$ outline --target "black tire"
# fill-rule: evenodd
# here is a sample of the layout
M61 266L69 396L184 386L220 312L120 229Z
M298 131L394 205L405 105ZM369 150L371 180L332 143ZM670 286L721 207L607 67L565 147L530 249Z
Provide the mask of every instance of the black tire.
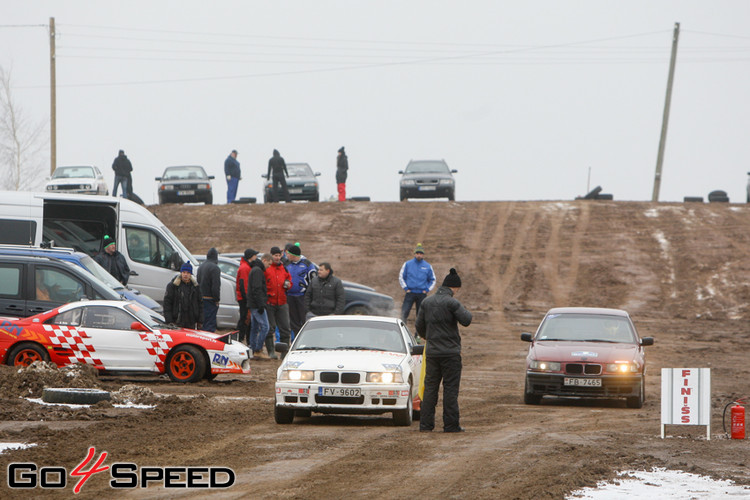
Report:
M449 194L448 199L450 201L455 201L455 192L453 191Z
M717 196L712 199L709 199L709 202L713 203L716 202L728 203L729 202L729 198L725 196L723 197Z
M207 372L204 378L208 381L213 381L218 375L219 374L210 373L210 370L207 370Z
M402 191L400 193L400 201L405 201L407 198L406 194Z
M274 410L274 418L276 423L283 425L292 424L294 419L295 414L295 410L278 406L279 405L275 405Z
M392 413L393 421L396 426L403 426L407 427L411 426L412 422L413 405L412 392L412 388L410 383L409 390L409 396L407 400L407 407L402 410L394 410Z
M366 202L372 201L371 200L369 196L355 196L350 198L351 201Z
M542 396L534 394L528 392L528 382L526 382L524 392L524 403L528 405L537 405L541 403Z
M206 359L202 352L196 347L192 345L181 345L171 350L166 360L166 372L172 381L186 383L194 383L204 378L206 373Z
M212 205L213 203L213 197L214 196L210 195L206 198L205 203L207 205Z
M344 314L349 315L372 315L372 311L365 306L360 305L356 305L349 308L345 310Z
M640 387L639 396L630 397L626 398L626 404L628 408L632 408L637 409L642 408L645 401L645 379L641 381Z
M49 403L82 404L95 404L100 401L111 399L110 392L96 389L82 388L43 388L42 401Z
M316 193L316 194L313 199L310 200L313 202L319 202L319 193Z
M613 200L613 194L598 194L596 197L597 200Z
M7 356L6 363L11 366L28 366L35 361L51 361L48 352L37 344L30 342L21 342L13 347Z
M703 197L687 196L685 196L683 201L686 202L698 202L703 203Z

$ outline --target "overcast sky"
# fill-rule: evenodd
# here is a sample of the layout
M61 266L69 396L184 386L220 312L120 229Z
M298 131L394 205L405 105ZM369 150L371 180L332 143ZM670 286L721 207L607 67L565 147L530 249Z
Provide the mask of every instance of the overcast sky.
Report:
M307 162L320 173L322 199L335 194L335 151L344 144L349 156L348 195L370 196L373 201L398 201L398 172L409 160L442 158L457 171L456 200L569 200L598 185L617 200L651 200L674 25L682 24L660 196L661 201L681 201L684 196L705 196L715 188L727 191L732 202L744 202L750 161L750 1L559 1L351 1L80 1L0 0L0 66L12 69L14 98L32 120L49 122L49 17L57 23L57 165L94 164L102 168L112 187L112 162L119 148L125 149L134 166L135 190L148 204L157 200L155 179L167 165L200 164L213 176L216 202L225 202L224 159L236 147L243 173L238 196L262 197L262 174L275 147L288 162Z

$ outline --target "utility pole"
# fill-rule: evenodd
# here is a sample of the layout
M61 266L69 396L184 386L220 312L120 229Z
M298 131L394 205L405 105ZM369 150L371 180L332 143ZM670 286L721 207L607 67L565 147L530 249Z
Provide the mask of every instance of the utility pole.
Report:
M56 35L55 26L55 17L50 17L49 31L50 41L50 126L50 158L51 162L50 167L50 174L54 173L56 166L56 71L55 60L56 56L55 49L55 39Z
M654 202L658 201L660 188L663 162L664 153L666 141L671 99L678 43L680 24L675 22L673 37L672 48L667 87L660 140L658 152L655 176L652 199Z

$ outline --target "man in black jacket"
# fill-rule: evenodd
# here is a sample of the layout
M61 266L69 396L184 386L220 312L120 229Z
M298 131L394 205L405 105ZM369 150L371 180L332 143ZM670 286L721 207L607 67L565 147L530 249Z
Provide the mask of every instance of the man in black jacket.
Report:
M125 154L123 150L119 150L118 155L113 161L112 168L115 172L114 185L112 193L112 196L117 196L118 185L122 186L121 196L127 199L129 194L132 190L132 187L128 185L128 179L132 179L131 173L133 169L130 161Z
M201 329L203 321L203 308L201 302L200 288L196 279L192 274L192 265L188 262L181 266L180 274L167 284L163 305L165 321L184 328Z
M272 182L272 186L271 201L278 204L279 198L278 190L281 189L284 195L286 203L290 203L290 197L287 185L286 178L289 176L286 164L284 160L280 155L279 151L274 148L272 158L269 159L267 176L268 180Z
M466 327L470 325L473 316L454 296L461 288L461 280L455 269L451 268L437 292L423 301L417 316L416 325L417 334L426 339L425 358L426 367L424 385L424 396L421 406L420 431L432 431L434 427L435 411L441 379L443 383L443 416L444 432L463 432L464 428L459 425L459 414L458 397L462 366L461 353L461 339L458 329L457 322Z
M265 273L265 266L270 265L271 259L270 255L265 254L259 259L255 259L250 263L251 269L248 278L247 302L248 310L248 316L245 321L251 320L250 325L250 347L253 351L253 357L265 358L262 353L264 343L269 327L266 306L268 300Z
M197 274L197 280L200 286L204 313L203 331L216 332L216 318L220 302L221 276L221 272L218 266L218 252L215 248L211 248L207 253L205 261L199 266Z
M116 244L115 239L105 234L103 240L104 250L93 259L106 270L118 281L126 286L130 275L130 270L125 258L121 253L116 250Z
M333 270L328 262L324 262L319 265L317 276L313 277L305 293L305 308L307 312L307 317L314 316L338 314L343 314L346 302L344 288L342 281L333 275Z

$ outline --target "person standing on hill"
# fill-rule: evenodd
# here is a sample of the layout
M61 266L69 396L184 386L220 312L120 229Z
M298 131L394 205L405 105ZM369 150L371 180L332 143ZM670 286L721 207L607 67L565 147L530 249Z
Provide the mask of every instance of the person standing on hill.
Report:
M425 349L425 363L424 396L421 408L420 431L427 432L434 430L435 412L441 380L443 385L443 432L463 432L464 428L460 426L458 398L462 367L461 350L461 337L458 330L458 323L465 327L469 326L472 320L472 315L455 297L461 287L461 279L453 267L437 292L424 300L417 315L416 326L417 334L426 340Z
M230 204L234 202L237 194L239 180L241 179L241 171L240 164L236 159L238 154L237 150L232 150L231 152L224 162L224 170L227 181L227 204Z
M399 274L399 280L400 286L405 290L405 295L402 306L402 320L406 322L413 304L416 304L416 314L419 314L421 304L428 292L434 288L436 281L435 275L431 265L424 258L424 247L418 242L414 254L414 258L405 262L402 267Z
M286 164L284 159L280 154L278 150L274 149L273 152L273 156L269 159L268 166L267 179L272 182L271 202L275 203L279 203L279 189L283 193L286 203L290 203L291 201L287 185L286 178L289 176Z
M345 185L348 174L348 159L343 146L338 150L337 163L336 178L338 193L338 201L346 201L346 189Z
M221 276L221 272L218 263L218 252L214 247L207 252L206 259L199 267L197 273L197 280L200 285L204 311L204 316L203 327L204 331L215 332L217 327L216 318L220 302Z
M128 184L128 179L131 178L132 164L122 149L118 151L118 156L113 160L112 168L115 173L114 184L112 196L117 197L118 186L122 186L121 193L122 197L127 198L132 189Z

